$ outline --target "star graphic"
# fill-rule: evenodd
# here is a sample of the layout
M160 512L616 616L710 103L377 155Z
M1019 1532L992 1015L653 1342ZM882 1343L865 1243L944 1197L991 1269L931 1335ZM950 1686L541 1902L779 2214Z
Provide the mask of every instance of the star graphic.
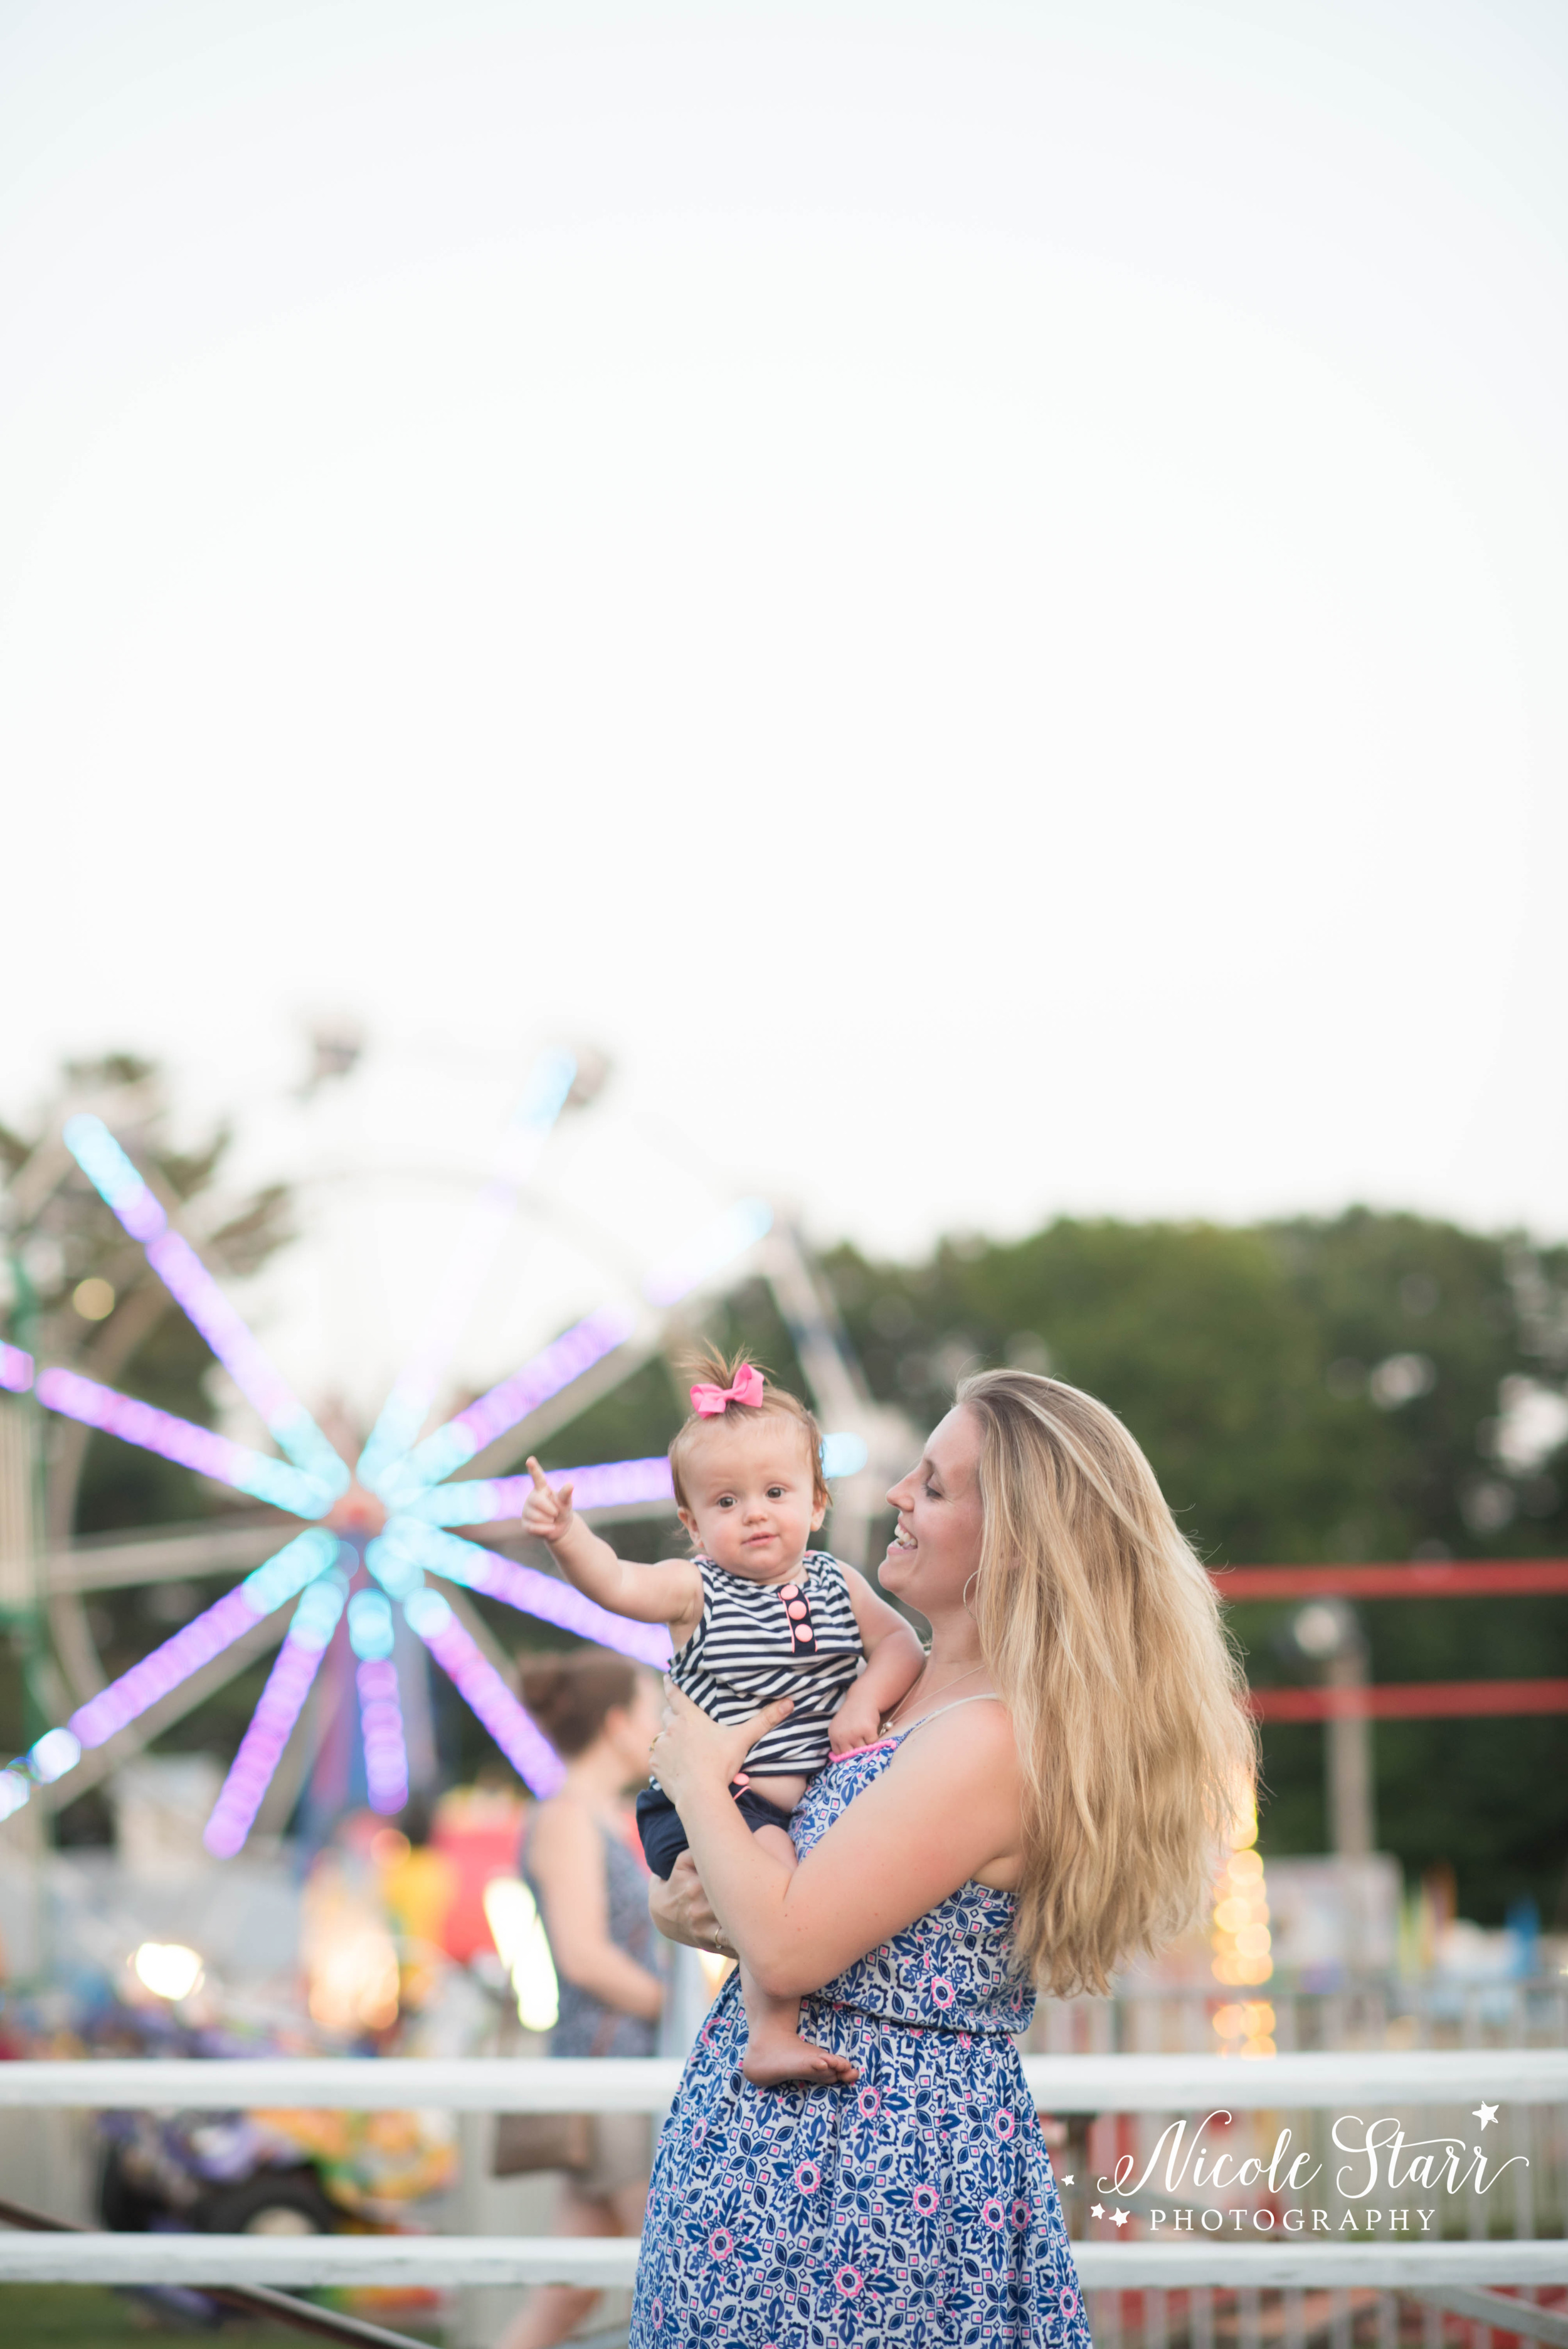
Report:
M1068 2172L1061 2177L1059 2183L1069 2187L1075 2184L1075 2176Z
M1482 2129L1495 2122L1498 2107L1483 2101L1480 2106L1473 2109L1473 2115L1480 2123Z
M1125 2210L1118 2210L1112 2216L1112 2223L1119 2228L1124 2227L1129 2221L1129 2213Z
M1097 2203L1092 2206L1090 2214L1093 2219L1101 2220L1106 2216L1102 2204Z

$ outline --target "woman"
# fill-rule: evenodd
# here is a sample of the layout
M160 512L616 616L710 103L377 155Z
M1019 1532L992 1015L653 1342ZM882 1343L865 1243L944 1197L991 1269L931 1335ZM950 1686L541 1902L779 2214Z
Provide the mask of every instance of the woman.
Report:
M567 1764L562 1787L533 1812L521 1862L542 1914L559 1983L559 2017L550 2047L554 2057L652 2055L665 1992L647 1906L645 1868L635 1848L625 1789L645 1779L648 1745L660 1718L657 1684L649 1673L600 1650L585 1650L524 1668L522 1699ZM594 2116L589 2168L563 2174L555 2220L558 2235L634 2235L642 2224L649 2164L649 2124L645 2115ZM534 2292L500 2349L552 2349L585 2317L599 2295L592 2290L550 2285Z
M1251 1793L1255 1742L1209 1579L1179 1533L1141 1452L1109 1410L1060 1381L1005 1371L967 1381L917 1469L889 1493L898 1521L881 1578L931 1624L928 1665L873 1745L829 1765L795 1814L798 1869L779 1869L747 1832L727 1791L748 1745L788 1701L735 1730L719 1727L672 1690L652 1759L689 1833L691 1852L655 1898L655 1917L672 1937L733 1949L769 1991L803 1999L802 2030L856 2065L853 2087L754 2090L738 2068L744 2019L731 1983L703 2030L659 2144L641 2251L631 2349L936 2349L936 2344L1087 2344L1088 2333L1051 2168L1012 2039L1030 2020L1037 1981L1053 1994L1106 1990L1114 1966L1179 1932L1200 1906L1238 1800Z

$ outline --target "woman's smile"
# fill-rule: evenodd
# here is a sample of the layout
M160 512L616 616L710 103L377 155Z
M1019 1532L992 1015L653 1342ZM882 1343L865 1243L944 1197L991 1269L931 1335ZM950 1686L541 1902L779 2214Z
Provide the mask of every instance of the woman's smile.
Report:
M931 1619L931 1605L962 1604L961 1594L978 1565L983 1516L979 1486L980 1425L973 1414L960 1406L949 1413L933 1433L920 1464L888 1491L888 1502L895 1512L895 1526L882 1567L889 1587Z

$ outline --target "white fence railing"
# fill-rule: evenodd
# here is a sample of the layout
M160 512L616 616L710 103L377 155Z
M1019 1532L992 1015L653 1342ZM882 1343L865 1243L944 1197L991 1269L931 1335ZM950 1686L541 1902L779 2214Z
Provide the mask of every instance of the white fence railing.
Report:
M433 2108L458 2111L662 2111L672 2099L685 2066L674 2059L483 2059L41 2060L0 2064L0 2108L185 2109L310 2108L345 2110ZM1038 2108L1056 2114L1319 2109L1392 2101L1412 2106L1568 2103L1568 2050L1534 2049L1314 2053L1251 2059L1182 2054L1033 2055L1022 2059L1025 2076Z
M43 2061L0 2064L0 2107L100 2109L432 2108L462 2111L663 2111L674 2095L683 2066L665 2061L284 2059L193 2061ZM1182 2054L1029 2056L1023 2067L1037 2105L1056 2115L1163 2115L1347 2110L1568 2105L1568 2050L1518 2049L1289 2054L1251 2061ZM633 2279L637 2248L633 2240L434 2236L241 2237L119 2234L0 2235L0 2282L151 2284L519 2286L544 2281L623 2286ZM1074 2251L1084 2286L1111 2293L1198 2290L1412 2292L1502 2330L1514 2308L1520 2331L1568 2345L1568 2316L1481 2293L1480 2287L1568 2287L1568 2243L1563 2238L1444 2240L1440 2233L1372 2240L1226 2240L1195 2230L1154 2241L1075 2240ZM1162 2309L1149 2337L1163 2338Z
M159 2234L0 2234L0 2282L98 2283L121 2285L251 2283L283 2288L333 2285L513 2286L549 2282L624 2287L634 2280L638 2245L631 2239L370 2236L233 2237ZM1084 2287L1139 2290L1197 2287L1420 2289L1441 2284L1537 2286L1561 2284L1568 2274L1563 2241L1409 2243L1303 2247L1222 2242L1199 2237L1188 2244L1074 2242L1074 2256Z

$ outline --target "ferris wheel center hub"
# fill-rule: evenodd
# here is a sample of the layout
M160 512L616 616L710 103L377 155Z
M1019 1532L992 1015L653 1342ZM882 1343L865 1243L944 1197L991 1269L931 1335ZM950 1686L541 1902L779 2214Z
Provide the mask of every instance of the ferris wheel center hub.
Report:
M337 1501L324 1522L341 1537L370 1538L379 1534L386 1525L387 1513L384 1504L356 1480Z

